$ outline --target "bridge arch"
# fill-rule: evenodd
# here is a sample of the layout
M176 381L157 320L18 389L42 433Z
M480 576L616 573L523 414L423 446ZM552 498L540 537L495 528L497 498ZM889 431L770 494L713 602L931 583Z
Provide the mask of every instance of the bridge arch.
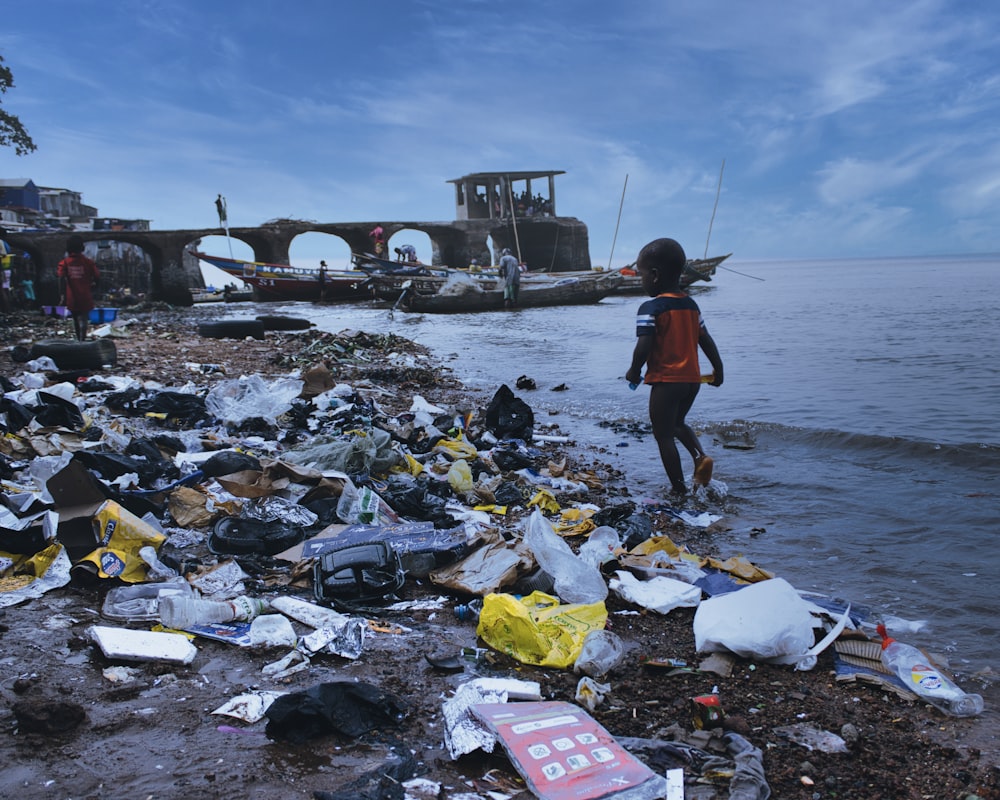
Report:
M382 221L388 241L399 231L414 230L427 234L431 248L431 263L435 265L467 265L472 258L482 259L483 253L505 247L515 250L519 242L521 255L533 269L551 268L554 272L590 269L589 243L586 226L574 218L542 217L536 216L517 219L515 231L511 220L460 220L449 222ZM219 228L159 231L113 231L114 240L139 246L150 258L150 298L176 303L190 302L190 288L202 285L198 262L188 254L194 244L205 237L225 233ZM308 232L332 234L347 243L350 252L365 252L371 249L369 234L376 222L321 223L295 220L276 220L257 227L232 228L229 236L246 243L253 250L254 260L288 265L290 244L301 234ZM108 231L20 231L8 233L7 239L13 248L28 252L35 264L39 298L58 293L56 266L65 253L66 238L76 232L86 243L110 238Z

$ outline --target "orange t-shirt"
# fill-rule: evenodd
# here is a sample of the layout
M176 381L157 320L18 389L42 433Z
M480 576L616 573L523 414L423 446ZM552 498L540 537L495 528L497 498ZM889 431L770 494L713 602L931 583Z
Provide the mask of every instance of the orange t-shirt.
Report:
M637 317L636 336L655 336L648 360L644 383L700 383L700 368L698 356L698 342L704 326L699 307L690 296L680 293L665 293L649 299L640 306Z

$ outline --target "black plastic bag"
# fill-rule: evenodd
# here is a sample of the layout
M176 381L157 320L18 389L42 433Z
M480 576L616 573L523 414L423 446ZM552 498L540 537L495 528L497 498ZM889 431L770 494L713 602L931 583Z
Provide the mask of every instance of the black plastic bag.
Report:
M401 699L370 684L362 682L338 681L319 684L306 690L279 696L264 712L268 719L265 731L269 738L282 740L297 744L326 734L335 733L354 738L380 727L398 725L406 709L405 703Z
M215 477L227 475L248 470L259 471L263 468L257 457L233 451L219 451L205 461L200 468L206 477Z
M485 414L485 426L499 439L517 438L530 442L533 434L534 415L532 410L528 404L515 396L510 388L505 383L497 391L487 408Z

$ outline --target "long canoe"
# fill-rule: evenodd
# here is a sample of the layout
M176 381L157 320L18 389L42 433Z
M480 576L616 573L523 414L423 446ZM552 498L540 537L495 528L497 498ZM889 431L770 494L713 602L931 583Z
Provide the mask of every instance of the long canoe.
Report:
M263 300L330 300L353 299L372 296L368 284L369 274L359 270L326 270L321 292L320 269L308 268L262 262L250 262L196 252L196 257L232 276L238 278L253 289L256 299Z
M430 313L461 313L500 310L505 308L503 284L495 280L493 288L486 288L481 282L466 279L449 281L447 285L433 292L421 292L414 286L406 287L399 301L399 306L411 312ZM553 280L521 280L516 308L565 305L593 304L613 293L623 278L617 273L594 273L586 276L562 277L556 273Z

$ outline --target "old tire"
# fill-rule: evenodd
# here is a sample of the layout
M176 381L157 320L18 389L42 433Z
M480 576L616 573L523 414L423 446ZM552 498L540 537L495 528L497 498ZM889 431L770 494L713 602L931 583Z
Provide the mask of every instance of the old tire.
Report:
M99 339L91 341L45 340L34 343L30 350L30 359L49 356L60 370L85 369L98 369L106 365L113 366L117 363L117 350L114 342L109 339Z
M266 315L255 317L258 321L262 322L266 330L279 331L292 331L309 329L314 324L309 320L304 318L283 316L279 315Z
M206 322L198 324L198 332L202 337L221 339L225 338L240 339L251 337L257 339L264 339L265 325L258 320L242 319L226 319L210 322Z

